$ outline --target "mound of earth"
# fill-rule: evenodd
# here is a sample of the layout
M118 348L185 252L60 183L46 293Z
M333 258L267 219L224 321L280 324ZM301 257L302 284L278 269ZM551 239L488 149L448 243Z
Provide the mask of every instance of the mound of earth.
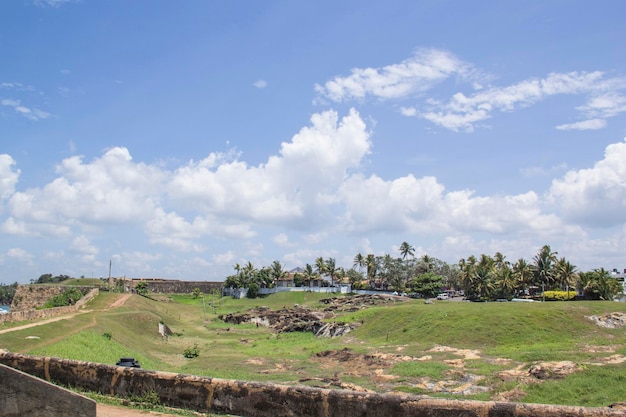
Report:
M387 294L366 294L364 295L359 295L344 297L329 298L320 300L320 303L326 304L329 306L324 311L344 311L348 312L357 311L365 308L371 306L386 304L394 304L392 303L411 301L409 297L389 295Z
M333 315L326 312L315 311L307 308L298 306L293 308L285 308L277 311L271 310L266 307L259 307L244 313L232 313L219 316L224 322L236 324L251 323L271 328L275 331L280 333L285 332L311 332L317 336L326 337L335 337L342 336L348 333L358 325L357 323L349 324L323 321L333 317Z
M588 318L590 319L600 326L613 329L622 327L626 325L626 314L619 312L615 312L611 313L608 313L601 316L589 316Z

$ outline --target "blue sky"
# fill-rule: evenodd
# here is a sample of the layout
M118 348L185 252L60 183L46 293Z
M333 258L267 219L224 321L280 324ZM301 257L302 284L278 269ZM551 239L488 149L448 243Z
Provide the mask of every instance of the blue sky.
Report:
M481 1L184 1L10 0L0 4L0 283L27 282L45 273L107 277L110 259L116 276L220 281L233 272L233 264L251 261L258 268L278 260L288 269L314 262L317 257L335 257L338 266L350 268L356 253L399 256L398 247L405 240L423 253L455 264L461 257L502 252L508 260L531 259L545 243L581 269L626 268L626 30L624 1Z

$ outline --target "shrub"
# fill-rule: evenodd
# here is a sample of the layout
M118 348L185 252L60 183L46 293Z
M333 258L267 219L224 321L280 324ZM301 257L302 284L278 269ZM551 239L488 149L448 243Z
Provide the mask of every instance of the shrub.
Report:
M195 344L191 347L189 347L184 350L183 355L184 357L189 359L198 357L199 355L199 349L197 344Z
M83 295L78 288L71 288L67 289L60 294L51 298L44 304L43 308L49 308L67 306L76 303Z
M103 332L103 337L107 339L107 340L111 340L112 338L112 334L109 332L105 332L104 334Z
M545 291L544 296L546 300L557 301L566 301L575 299L578 293L574 290L566 291L552 290L554 291Z

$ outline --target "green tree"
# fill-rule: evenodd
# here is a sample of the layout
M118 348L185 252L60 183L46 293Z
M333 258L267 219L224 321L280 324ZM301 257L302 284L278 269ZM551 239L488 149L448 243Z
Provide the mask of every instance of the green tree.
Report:
M586 297L598 300L612 300L623 293L623 287L608 271L602 268L587 272L582 272L578 274L579 278L579 288L581 288Z
M336 262L335 258L329 258L325 261L324 266L324 270L326 274L330 277L331 283L331 287L334 286L334 281L338 270L336 266Z
M368 254L366 258L366 271L368 282L369 288L375 288L376 277L377 273L377 264L376 257L372 254Z
M555 269L555 283L561 290L565 289L569 290L570 286L575 286L577 272L576 271L576 267L568 261L563 257L557 261Z
M288 275L288 272L284 270L282 265L281 264L278 260L274 260L270 268L270 274L274 283L278 280L280 280L284 278L284 277Z
M513 275L516 281L516 287L523 291L528 289L529 286L532 285L534 276L533 267L525 261L522 257L515 262L513 266Z
M416 293L421 294L425 297L433 297L437 295L441 290L444 284L444 277L431 272L427 272L418 275L410 280L408 283L408 287L410 291Z
M555 279L555 270L554 266L557 260L557 252L552 252L552 251L549 245L544 245L536 256L533 258L534 262L534 277L535 285L541 286L545 290L553 288Z
M409 256L413 257L414 255L414 247L409 244L409 243L405 241L404 243L403 241L399 248L402 259L404 260Z

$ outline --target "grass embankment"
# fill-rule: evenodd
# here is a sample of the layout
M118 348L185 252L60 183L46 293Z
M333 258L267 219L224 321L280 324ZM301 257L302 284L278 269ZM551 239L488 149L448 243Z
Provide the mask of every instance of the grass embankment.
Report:
M466 303L440 302L425 304L420 300L375 307L341 315L338 321L363 323L360 327L342 338L326 339L303 333L275 334L263 326L226 324L217 319L218 315L263 305L275 310L296 304L324 308L318 301L328 296L315 293L283 293L253 300L220 299L207 295L204 300L185 296L160 297L160 302L133 296L120 308L106 309L121 295L103 293L87 306L90 311L70 319L0 335L0 347L12 351L113 364L122 356L133 356L141 362L143 368L217 377L296 384L302 381L313 385L339 380L379 391L397 390L458 398L493 399L505 391L519 390L515 401L595 406L606 405L626 398L625 363L610 363L611 355L626 355L626 329L608 329L599 327L586 316L617 311L626 313L626 304L610 302L497 303ZM500 372L520 367L527 367L538 361L557 361L576 362L580 370L563 378L529 384L525 380L500 378ZM368 355L409 356L420 360L384 361L377 356L364 363L321 360L314 355L324 351L345 349ZM454 380L461 385L470 375L482 389L465 396L459 393L434 393L423 381ZM166 341L157 333L159 320L165 322L175 334ZM183 358L183 351L190 346L198 346L199 356L192 359ZM459 352L438 346L473 350L474 354L463 358Z

